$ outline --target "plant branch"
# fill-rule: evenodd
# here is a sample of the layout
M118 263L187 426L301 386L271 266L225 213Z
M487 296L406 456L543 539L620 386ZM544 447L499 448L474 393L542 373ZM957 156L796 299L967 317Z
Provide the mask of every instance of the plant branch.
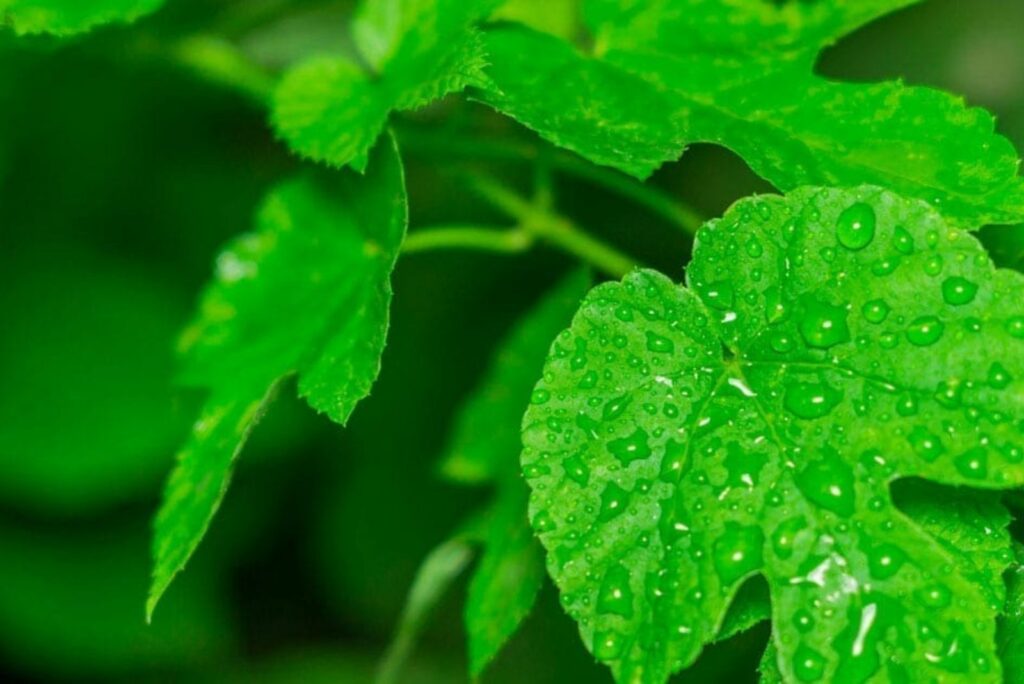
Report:
M553 245L608 274L620 278L636 268L637 264L628 256L581 230L566 218L526 200L488 176L475 176L470 179L472 189L496 207L518 221L521 229L536 237Z
M402 252L408 254L439 249L468 249L506 253L518 253L526 251L533 244L534 236L521 228L511 229L452 225L454 226L439 226L419 229L409 233L402 246Z

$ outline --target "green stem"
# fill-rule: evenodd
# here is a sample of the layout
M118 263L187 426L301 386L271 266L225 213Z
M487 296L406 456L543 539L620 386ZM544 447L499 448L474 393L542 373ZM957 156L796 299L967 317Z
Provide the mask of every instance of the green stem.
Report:
M522 229L509 229L464 226L440 226L421 229L409 233L402 246L402 252L407 254L440 249L468 249L507 253L517 253L526 251L533 244L534 236Z
M521 229L575 256L581 260L614 277L620 278L637 268L637 264L628 256L579 229L568 219L529 202L492 179L485 176L475 176L470 181L473 189L492 204L519 222Z
M603 187L643 206L689 234L693 235L705 220L697 211L673 198L653 186L647 185L617 171L591 164L575 155L559 151L545 159L553 169ZM498 141L473 137L439 134L435 131L424 133L411 126L401 124L397 129L402 147L418 153L442 159L453 156L457 157L509 162L530 163L539 158L542 151L537 146L513 141Z

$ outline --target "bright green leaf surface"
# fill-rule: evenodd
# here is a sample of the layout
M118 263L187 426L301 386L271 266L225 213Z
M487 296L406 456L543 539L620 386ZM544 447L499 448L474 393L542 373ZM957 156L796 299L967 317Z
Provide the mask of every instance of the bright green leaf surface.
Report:
M316 57L286 72L274 96L272 119L275 129L298 154L335 166L350 164L361 171L365 166L367 153L383 129L392 110L415 109L469 85L483 85L486 62L481 36L472 23L488 15L498 0L368 0L362 4L353 25L353 35L362 57L373 70L368 74L360 65L342 58Z
M377 146L367 176L345 175L322 182L307 179L286 184L270 195L259 216L259 231L240 238L218 258L216 282L205 292L197 321L183 334L184 380L210 389L210 396L169 481L157 520L154 544L155 568L148 608L149 614L175 574L180 571L202 538L225 493L234 460L279 379L297 372L299 392L313 407L344 425L358 401L367 395L377 375L388 326L388 313L391 297L390 276L406 227L406 203L401 164L392 139Z
M659 682L690 663L715 634L740 583L758 573L766 577L772 597L773 639L785 680L859 681L875 676L923 681L1000 681L994 638L997 603L927 530L894 508L888 484L909 475L951 485L1006 488L1024 483L1024 390L1024 306L1017 296L1024 282L1019 273L995 269L974 238L947 225L927 206L871 187L854 190L801 189L787 196L746 200L700 231L687 289L647 270L595 289L555 345L524 421L523 469L533 489L530 517L549 553L548 567L589 648L623 681Z
M159 8L165 0L0 0L0 18L19 35L46 33L61 36L69 35L87 31L99 25L112 22L130 22Z
M994 119L984 110L967 108L960 99L938 91L898 83L856 84L829 81L812 73L816 51L869 20L913 1L786 3L780 6L758 0L664 0L648 3L602 0L588 3L590 24L596 36L596 56L584 55L559 39L520 28L500 28L487 33L491 86L478 97L554 142L598 163L613 166L643 179L665 161L677 158L687 143L714 142L734 150L760 175L785 191L807 184L838 185L877 184L929 202L953 222L968 226L1018 222L1024 218L1024 181L1018 175L1018 156L1010 141L994 133Z
M1016 560L1007 575L1008 594L1005 609L1005 615L1001 618L999 634L999 650L1008 684L1019 684L1024 681L1024 547L1017 543L1015 547Z
M538 374L542 368L552 339L567 326L592 281L586 271L578 271L562 281L519 321L500 344L486 376L459 412L441 467L446 477L461 482L476 483L499 479L505 481L519 478L518 455L521 449L521 416L527 405Z

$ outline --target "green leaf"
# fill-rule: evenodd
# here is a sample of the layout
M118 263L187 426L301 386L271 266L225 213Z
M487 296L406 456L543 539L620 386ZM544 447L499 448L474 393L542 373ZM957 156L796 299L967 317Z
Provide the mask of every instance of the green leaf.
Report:
M1008 594L1004 615L1000 618L999 641L999 650L1002 660L1007 684L1019 684L1024 681L1024 546L1016 542L1014 546L1016 560L1007 575Z
M275 385L284 377L297 372L299 393L315 409L344 425L358 401L367 395L378 374L388 326L391 295L390 277L406 228L406 203L401 164L392 139L377 146L366 177L348 174L321 181L308 178L283 185L271 194L260 213L258 231L238 238L218 259L216 279L203 296L198 319L182 334L183 381L209 389L210 395L170 478L155 525L153 582L147 608L150 615L175 574L181 570L202 538L225 493L232 466L250 430L265 407Z
M391 111L416 109L470 84L483 85L486 61L481 35L472 25L492 11L498 0L365 0L353 24L354 40L370 72L354 62L336 57L315 57L287 71L273 97L272 121L276 130L298 154L334 166L350 165L363 171L368 151L385 126Z
M516 481L507 486L493 506L487 525L484 540L484 553L470 583L465 613L465 619L469 642L469 671L473 678L478 678L531 611L545 576L542 550L533 535L527 514L527 490L521 482Z
M785 681L813 678L860 681L872 674L916 681L1000 681L992 593L979 588L977 571L960 567L947 547L894 507L888 484L898 478L918 477L942 484L1004 489L1024 483L1024 306L1018 298L1024 275L994 268L974 237L950 227L927 205L869 187L854 190L803 188L785 198L768 196L741 202L699 231L686 289L649 270L592 290L569 330L558 337L524 420L523 467L532 488L531 519L549 553L548 567L588 647L623 681L660 682L691 663L718 631L735 592L749 576L764 575L772 598L773 637Z
M602 0L588 3L588 19L595 36L595 55L584 54L557 38L516 27L496 28L487 34L490 86L476 94L480 99L538 132L541 136L596 163L613 166L643 179L665 161L677 158L688 143L707 142L723 145L740 155L754 171L784 191L808 184L839 185L877 184L931 203L952 222L974 228L986 223L1015 223L1024 219L1024 181L1018 175L1018 155L1010 141L994 133L993 116L940 91L895 83L857 84L834 82L813 74L817 50L877 16L906 5L913 0L880 0L873 2L766 3L762 0L664 0L648 3Z
M491 21L508 21L520 23L538 31L551 34L571 41L582 31L580 0L563 0L554 4L546 0L504 0L490 17Z
M4 24L11 26L17 35L46 34L66 36L87 31L100 25L113 22L130 22L159 8L165 0L0 0L0 18Z
M398 672L409 656L416 639L427 617L450 586L472 559L473 549L469 539L465 534L460 534L436 547L425 559L418 570L399 624L398 629L378 672L377 681L381 684L397 681Z
M512 329L499 345L486 375L458 413L451 437L441 463L442 473L451 480L469 483L479 483L496 480L503 482L520 479L518 456L521 449L521 419L537 376L542 368L552 340L557 333L566 327L591 283L591 277L584 269L567 277L541 299Z

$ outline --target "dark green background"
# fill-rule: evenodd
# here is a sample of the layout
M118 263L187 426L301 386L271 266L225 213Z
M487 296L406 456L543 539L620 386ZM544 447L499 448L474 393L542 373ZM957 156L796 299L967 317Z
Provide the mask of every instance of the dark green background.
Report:
M195 413L199 397L173 386L173 344L223 242L246 229L264 191L302 166L271 136L261 107L180 67L167 48L179 38L214 27L228 31L253 58L275 68L314 48L344 49L348 2L168 0L166 9L132 27L112 27L66 42L0 36L0 674L5 680L134 681L366 681L387 642L419 560L487 493L446 484L435 472L451 416L486 365L492 346L516 316L572 264L557 254L539 251L524 257L430 253L403 258L396 271L393 325L380 382L344 431L313 415L285 391L247 449L224 507L193 563L165 598L150 628L143 621L152 516L165 472ZM864 29L827 53L819 68L829 75L861 81L895 77L956 91L999 114L1001 131L1024 148L1024 4L1002 0L933 0ZM536 611L484 678L494 682L608 681L586 653L548 586ZM596 187L560 179L558 203L564 212L647 263L678 277L688 257L686 236ZM683 160L660 171L652 181L711 217L744 194L769 190L737 158L720 149L696 145ZM475 166L409 154L407 159L413 228L445 220L496 220L468 198L457 174ZM441 606L405 676L409 682L465 681L460 584ZM768 631L761 629L711 650L692 681L743 681L750 677ZM497 136L533 138L480 108L454 99L415 116L415 126L459 121ZM527 184L521 167L498 165L488 170ZM1005 251L1005 235L985 234Z

